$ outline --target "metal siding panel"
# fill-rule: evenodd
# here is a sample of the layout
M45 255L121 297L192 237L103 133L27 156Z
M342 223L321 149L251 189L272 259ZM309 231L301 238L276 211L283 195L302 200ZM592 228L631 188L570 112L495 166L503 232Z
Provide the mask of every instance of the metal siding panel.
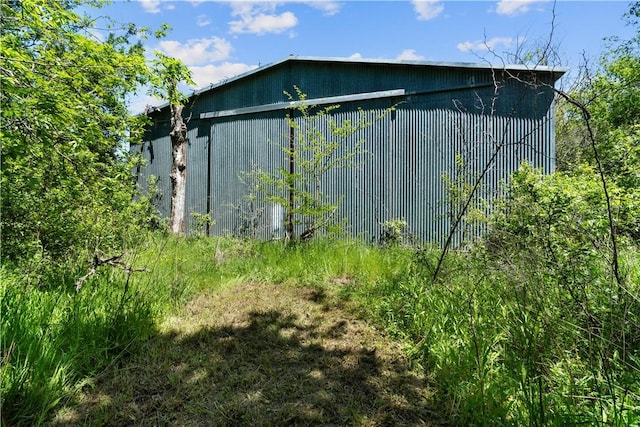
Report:
M206 93L201 96L203 107L203 111L216 111L227 110L287 101L288 100L283 91L292 89L287 68L283 66L272 70L268 70L252 79L248 79L236 81L228 85L217 88L211 93Z
M321 191L328 196L328 202L339 205L334 217L338 222L347 219L347 228L351 235L360 236L368 240L377 238L380 233L379 223L383 222L387 216L388 204L386 197L390 180L388 176L388 157L390 116L383 114L385 109L380 107L380 102L364 104L365 110L361 111L353 104L342 106L339 110L331 112L331 118L339 126L347 120L356 124L363 114L372 125L357 132L344 140L338 140L342 145L338 155L343 155L352 150L359 141L363 141L363 153L354 160L356 164L352 167L328 171L323 178ZM335 140L326 122L316 122L309 125L316 130L327 140ZM301 117L297 117L296 122L299 128L303 125ZM302 232L304 227L298 227L297 232ZM385 116L378 120L374 119L380 116ZM296 144L301 142L296 138Z
M216 222L210 231L214 234L253 235L264 238L279 237L282 231L274 230L274 224L281 222L281 218L273 218L277 211L273 205L264 201L260 194L251 194L251 179L246 174L250 173L253 167L269 172L284 166L284 155L276 144L281 144L288 136L288 127L281 111L229 119L212 121L211 180L210 194L213 218ZM252 200L247 197L257 196Z
M208 173L208 132L203 132L198 126L189 130L187 136L188 140L187 153L187 170L185 226L187 233L199 232L206 233L206 230L197 230L197 222L192 214L199 214L203 215L207 213L207 203L208 191L207 187Z
M141 168L138 182L143 192L148 194L149 188L148 183L152 176L156 179L155 185L157 192L153 201L161 216L165 217L169 217L170 211L170 203L171 185L169 177L171 166L171 143L169 135L162 137L151 138L142 145L142 154L146 164Z

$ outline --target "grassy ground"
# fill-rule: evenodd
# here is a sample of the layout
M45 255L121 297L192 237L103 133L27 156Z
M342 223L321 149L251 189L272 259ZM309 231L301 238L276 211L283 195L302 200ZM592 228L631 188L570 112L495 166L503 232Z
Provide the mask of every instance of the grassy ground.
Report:
M0 366L4 421L11 425L169 425L173 426L270 425L638 425L640 410L640 296L640 251L626 246L620 259L626 287L620 289L609 279L607 261L589 253L585 263L547 265L531 244L523 251L507 251L507 260L496 252L450 253L438 281L431 279L436 253L393 246L382 248L349 241L317 241L286 247L281 243L199 238L179 239L159 236L129 255L127 263L151 271L127 276L119 270L104 269L75 292L74 280L86 270L79 268L55 286L30 283L14 271L4 271L0 292L3 353ZM565 269L575 265L572 281L566 281Z
M301 287L291 284L247 283L223 287L220 291L200 293L177 312L167 318L156 335L147 342L139 353L102 373L93 384L87 385L77 401L58 410L51 425L170 425L174 426L255 425L432 425L443 424L432 401L432 392L424 375L410 369L399 344L386 337L384 333L356 318L336 293L346 279L340 278L325 286Z

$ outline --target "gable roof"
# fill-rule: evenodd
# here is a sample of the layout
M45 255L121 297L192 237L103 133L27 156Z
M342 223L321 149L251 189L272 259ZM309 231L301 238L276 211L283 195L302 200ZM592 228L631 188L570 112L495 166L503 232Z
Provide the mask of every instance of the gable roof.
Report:
M569 70L568 68L560 67L538 66L531 67L526 65L518 64L502 64L480 63L450 62L426 61L404 60L374 59L330 57L296 56L291 55L275 62L261 66L227 79L210 85L194 92L194 94L199 94L220 86L242 79L291 62L341 63L369 64L386 65L408 65L437 68L475 69L516 71L543 72L557 74L557 79Z
M532 67L527 65L517 64L492 64L488 62L484 63L451 62L429 61L376 59L327 57L301 56L291 55L280 60L261 66L194 91L188 98L195 97L238 81L254 77L267 71L294 63L320 63L325 64L329 63L371 65L407 66L413 66L429 68L443 68L477 70L500 70L514 72L537 72L548 73L553 76L553 81L558 80L569 68L537 65ZM154 107L152 111L166 108L170 104L166 102L158 106Z

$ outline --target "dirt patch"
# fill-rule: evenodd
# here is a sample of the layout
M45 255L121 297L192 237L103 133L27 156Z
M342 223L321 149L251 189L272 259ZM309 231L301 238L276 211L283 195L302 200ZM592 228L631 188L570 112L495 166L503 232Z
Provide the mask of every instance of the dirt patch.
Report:
M443 425L433 406L427 380L420 373L410 370L399 345L371 326L353 316L329 288L306 289L287 285L249 284L230 287L211 295L203 294L195 298L179 312L167 319L159 334L151 339L139 353L104 373L92 387L87 387L79 401L58 411L51 425L119 425L195 426L284 425Z

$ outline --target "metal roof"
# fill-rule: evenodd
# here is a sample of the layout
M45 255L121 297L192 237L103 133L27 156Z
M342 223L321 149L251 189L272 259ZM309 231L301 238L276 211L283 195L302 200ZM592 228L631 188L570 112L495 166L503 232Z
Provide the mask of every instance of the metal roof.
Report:
M405 65L413 66L439 68L444 68L500 70L519 72L538 72L551 73L557 75L556 79L558 79L570 69L565 67L541 66L542 65L531 66L520 64L493 64L488 62L482 63L451 62L433 61L398 60L384 59L349 58L335 57L322 57L290 55L278 61L260 66L248 71L212 84L203 88L194 91L189 97L197 96L212 90L263 72L287 63L298 62L340 63L368 64L398 66ZM152 109L154 110L166 108L170 103L166 102Z

